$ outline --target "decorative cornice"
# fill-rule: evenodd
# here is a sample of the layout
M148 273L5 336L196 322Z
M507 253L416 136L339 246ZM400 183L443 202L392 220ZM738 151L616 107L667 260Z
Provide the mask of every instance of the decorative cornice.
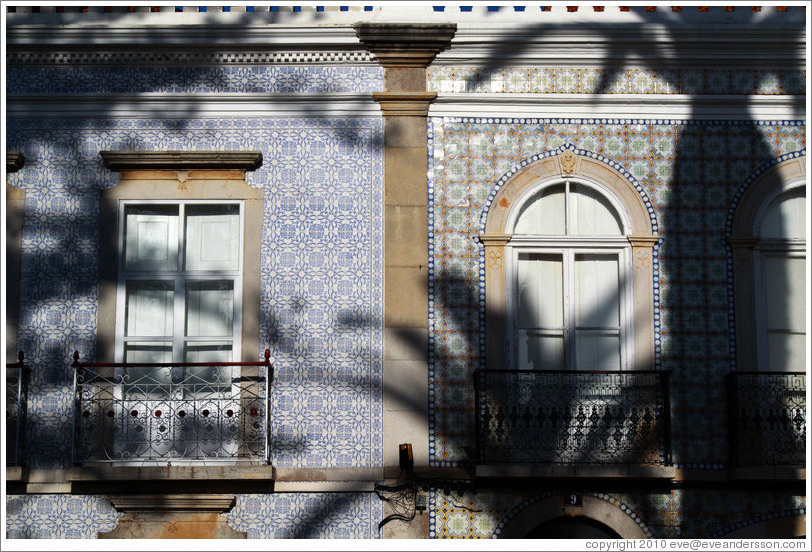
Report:
M374 100L379 103L383 112L384 116L420 116L425 117L428 115L429 105L437 98L437 93L433 92L377 92L372 95Z
M385 68L420 67L426 67L431 64L436 55L449 46L457 28L456 24L360 23L355 25L356 35Z
M14 151L12 152L6 152L6 172L9 173L17 172L19 170L23 167L25 162L25 158L23 154L19 152Z
M50 95L6 95L6 117L25 118L65 117L136 116L182 117L187 118L192 114L203 117L208 115L220 117L230 114L254 114L268 117L274 115L312 117L349 115L362 116L379 116L379 110L368 93L352 94L336 93L278 94L230 93L195 94L179 94L141 93L137 94L87 94L66 96Z
M158 152L124 151L103 151L99 153L109 169L116 171L135 169L220 169L257 170L262 164L262 153L254 151L170 151Z
M786 32L778 32L774 27L753 25L650 25L640 21L632 24L598 25L549 25L533 24L507 26L498 24L487 26L466 26L457 32L452 45L436 57L433 67L492 67L504 64L530 66L585 66L598 65L606 69L618 67L635 66L682 70L732 68L776 70L803 67L807 37L800 24Z
M376 63L370 52L359 50L335 51L249 51L193 50L180 51L158 48L147 50L130 50L58 51L20 50L7 52L6 61L8 66L23 65L92 65L117 64L158 66L165 65L205 65L209 66L226 65L316 64L351 64L355 65Z
M225 512L232 508L236 499L235 495L213 495L205 494L171 495L161 494L163 495L131 495L111 496L110 501L115 509L121 511L159 511L163 510L200 511L212 511Z
M805 117L805 95L764 95L758 96L736 95L646 94L613 94L591 95L544 93L534 94L499 93L459 93L455 94L440 94L430 107L430 116L468 117L525 118L622 118L639 119L644 113L646 119L704 119L723 120L727 119L756 120L793 120Z

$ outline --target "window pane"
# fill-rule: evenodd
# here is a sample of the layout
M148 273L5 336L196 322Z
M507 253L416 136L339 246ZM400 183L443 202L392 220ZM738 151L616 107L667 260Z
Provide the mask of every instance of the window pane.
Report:
M803 187L798 187L779 196L770 206L765 213L761 223L760 234L762 238L779 239L792 239L805 240L806 234L805 192Z
M230 341L223 341L221 342L187 342L185 354L185 362L232 362L232 345Z
M620 370L620 340L617 332L596 331L588 330L576 330L575 335L575 346L576 350L575 369L580 370Z
M518 301L517 308L520 328L563 328L563 295L562 272L563 264L561 255L551 254L520 254L518 266Z
M518 369L539 370L558 370L565 369L564 352L564 342L563 333L556 334L549 332L543 332L531 330L519 330L518 342Z
M126 206L125 211L125 247L124 270L178 270L178 206L155 205L153 206Z
M577 235L581 236L588 235L614 236L622 234L620 221L614 209L608 199L591 187L575 183L571 183L569 199L570 227L570 235Z
M171 380L171 369L167 367L130 367L125 370L123 390L126 399L143 398L165 398L169 396ZM133 342L125 344L125 362L134 363L167 363L172 362L172 345L168 342Z
M234 283L230 280L219 280L215 281L186 281L186 335L198 337L213 337L232 336L233 330L234 306Z
M168 363L172 362L172 344L169 342L130 342L125 344L125 350L124 361L130 363Z
M767 324L768 330L789 330L799 332L805 332L806 310L805 259L801 258L776 255L764 256L764 268L766 291L767 315Z
M518 217L514 229L514 234L543 235L565 235L564 185L556 185L544 188L526 203Z
M806 364L806 338L805 334L795 334L776 332L770 332L768 340L769 362L769 371L804 371Z
M131 280L126 283L125 328L125 336L171 336L173 331L173 302L174 294L172 281L145 281Z
M201 398L216 395L230 394L232 381L234 367L212 366L203 367L186 367L184 371L184 392L188 397ZM187 342L185 353L185 362L207 362L216 363L232 361L232 347L231 342L211 342L201 343Z
M577 327L602 328L619 328L620 312L619 283L619 272L618 258L616 254L580 254L575 256L575 322Z
M239 205L187 205L186 210L186 270L237 270L239 261Z

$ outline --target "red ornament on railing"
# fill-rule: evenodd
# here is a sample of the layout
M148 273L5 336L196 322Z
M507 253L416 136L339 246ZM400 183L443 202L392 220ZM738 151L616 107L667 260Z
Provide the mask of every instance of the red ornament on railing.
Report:
M156 410L155 412L155 416L159 418L162 416L162 411L160 410Z

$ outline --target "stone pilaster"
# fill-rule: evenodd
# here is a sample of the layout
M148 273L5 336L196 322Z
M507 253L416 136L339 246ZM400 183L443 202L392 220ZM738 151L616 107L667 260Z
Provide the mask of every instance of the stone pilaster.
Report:
M17 343L18 323L20 292L22 231L25 205L25 190L11 187L6 181L6 246L5 250L6 274L6 287L5 291L7 304L6 313L6 358L8 362L14 362L18 352ZM16 172L23 168L25 161L24 155L19 152L6 152L6 170L7 174Z
M381 106L384 119L385 221L384 386L384 477L396 477L399 472L399 443L411 443L416 471L428 466L428 276L427 119L429 105L437 95L426 91L426 69L437 54L449 45L456 30L456 25L360 24L355 27L358 37L384 67L384 90L372 96ZM410 525L392 524L385 528L386 537L427 537L427 525L416 518Z

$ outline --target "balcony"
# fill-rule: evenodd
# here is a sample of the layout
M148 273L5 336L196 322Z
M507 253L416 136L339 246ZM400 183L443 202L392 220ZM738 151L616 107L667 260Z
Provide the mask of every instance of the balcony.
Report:
M18 356L18 363L6 363L6 378L5 382L6 394L6 451L7 479L16 479L20 476L23 456L23 440L26 418L26 410L29 375L29 368L24 362L24 355L21 351Z
M728 415L730 427L730 445L731 465L740 476L754 469L784 470L785 474L797 469L799 478L806 463L806 397L805 372L732 372L727 377L728 395Z
M182 465L227 466L237 463L270 465L268 434L269 422L269 394L274 370L269 361L270 352L266 349L264 362L200 363L81 363L75 351L73 366L75 372L74 389L75 412L73 450L73 460L75 465L160 466Z
M486 474L596 477L631 476L668 478L672 476L670 437L670 412L667 373L648 371L608 371L604 372L479 370L475 373L478 473Z

